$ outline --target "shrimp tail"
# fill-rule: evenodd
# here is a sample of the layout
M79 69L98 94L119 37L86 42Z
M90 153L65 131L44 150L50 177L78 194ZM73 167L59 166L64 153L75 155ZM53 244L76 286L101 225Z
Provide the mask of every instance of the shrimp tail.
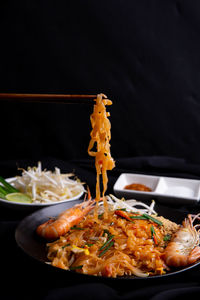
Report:
M191 252L188 258L188 264L192 264L196 262L199 258L200 260L200 247L198 246L196 246Z

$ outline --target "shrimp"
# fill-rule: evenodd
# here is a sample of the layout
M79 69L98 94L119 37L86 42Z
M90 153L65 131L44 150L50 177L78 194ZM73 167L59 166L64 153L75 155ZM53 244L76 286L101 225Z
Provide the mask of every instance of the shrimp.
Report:
M184 220L182 225L177 231L172 238L165 249L163 254L163 258L165 262L168 266L175 267L182 267L190 265L196 262L200 257L200 249L199 244L200 232L199 234L200 229L196 230L199 226L200 228L200 224L193 225L195 220L200 220L200 214L196 215L190 215Z
M67 233L71 227L72 227L78 224L84 217L88 213L93 209L93 205L95 202L95 200L89 200L84 202L66 210L60 214L57 218L58 219L51 219L42 224L37 227L36 232L38 235L48 240L54 240Z

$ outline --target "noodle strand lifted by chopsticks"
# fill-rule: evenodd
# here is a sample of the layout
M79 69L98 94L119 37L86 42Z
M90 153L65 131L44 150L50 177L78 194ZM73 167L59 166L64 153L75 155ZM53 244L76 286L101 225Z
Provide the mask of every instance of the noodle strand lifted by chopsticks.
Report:
M93 101L96 101L93 112L90 117L92 128L92 130L90 134L91 138L88 148L88 155L95 157L96 179L96 197L97 205L101 197L104 199L104 196L107 189L108 178L107 175L107 170L111 170L114 168L115 164L110 152L110 147L111 131L110 133L111 125L109 119L110 113L106 111L106 105L112 105L112 101L107 99L107 97L103 94L98 94L96 99ZM102 175L103 185L103 190L102 195L100 189L100 175ZM92 148L96 147L96 151Z

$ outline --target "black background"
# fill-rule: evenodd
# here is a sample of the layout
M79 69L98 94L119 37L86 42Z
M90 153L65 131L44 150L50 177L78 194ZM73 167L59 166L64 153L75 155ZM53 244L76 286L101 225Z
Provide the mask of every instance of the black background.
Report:
M111 113L112 133L112 154L115 159L122 157L157 156L166 156L182 158L189 162L200 163L199 147L200 117L200 5L199 1L172 1L118 0L100 1L82 0L64 1L16 1L2 0L0 6L0 92L55 93L86 93L93 94L104 92L114 103L109 109ZM87 149L89 140L90 126L89 116L93 110L91 105L25 104L13 104L1 102L1 159L40 159L47 156L60 158L66 160L71 159L88 158Z

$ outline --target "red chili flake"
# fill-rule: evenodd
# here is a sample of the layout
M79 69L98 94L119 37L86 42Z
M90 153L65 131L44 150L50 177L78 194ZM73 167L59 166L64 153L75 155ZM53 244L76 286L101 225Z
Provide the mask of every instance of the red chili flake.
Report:
M133 221L132 220L129 216L127 212L120 210L115 210L115 214L123 218L124 218L129 221Z

